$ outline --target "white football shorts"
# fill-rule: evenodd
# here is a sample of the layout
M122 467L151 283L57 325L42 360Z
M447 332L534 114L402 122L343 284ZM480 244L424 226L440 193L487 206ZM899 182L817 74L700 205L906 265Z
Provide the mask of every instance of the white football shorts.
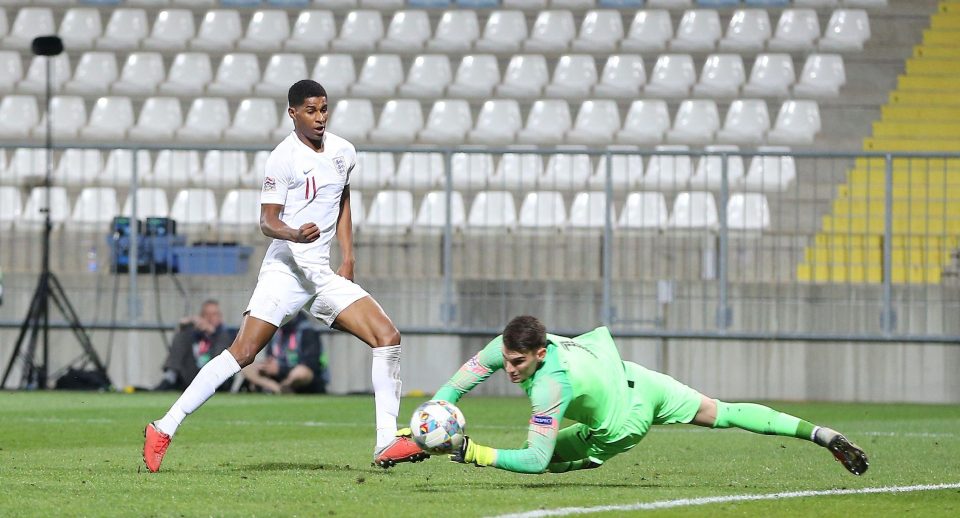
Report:
M279 327L290 320L303 308L327 325L332 326L340 312L356 301L369 295L364 289L355 283L331 271L311 274L309 280L299 278L290 272L281 270L267 270L260 272L257 285L252 295L246 311L250 315Z

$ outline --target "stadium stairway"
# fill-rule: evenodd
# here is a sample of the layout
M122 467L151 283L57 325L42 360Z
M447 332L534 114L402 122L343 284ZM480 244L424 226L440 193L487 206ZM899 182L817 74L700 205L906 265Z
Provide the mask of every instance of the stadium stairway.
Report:
M916 46L886 105L882 107L880 120L873 124L873 136L864 140L863 150L874 152L960 152L960 91L956 87L960 78L960 0L944 0L930 18L930 28L924 31L922 44ZM915 157L894 160L892 164L892 255L891 282L899 284L940 284L960 242L960 159ZM796 270L800 282L830 283L879 283L884 281L883 263L886 199L886 164L883 158L863 158L856 161L843 184L839 185L829 214L823 216L821 229Z

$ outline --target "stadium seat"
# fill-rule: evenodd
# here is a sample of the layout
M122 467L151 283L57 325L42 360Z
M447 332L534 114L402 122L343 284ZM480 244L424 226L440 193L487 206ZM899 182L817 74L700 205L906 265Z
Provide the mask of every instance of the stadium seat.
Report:
M13 140L24 139L30 136L30 130L39 123L40 119L38 104L35 97L31 95L9 95L0 100L0 138Z
M421 55L416 57L412 63L408 72L406 82L398 87L397 93L402 97L433 98L441 97L447 86L451 83L453 76L449 59L446 55Z
M746 75L742 57L738 54L714 54L707 57L702 69L699 82L692 88L695 96L712 98L735 97L739 92L741 86L745 83Z
M798 97L835 97L839 95L839 90L846 82L845 69L842 57L836 54L809 54L801 72L799 80L793 87L793 94Z
M165 70L160 53L156 52L136 52L129 55L122 69L119 80L113 83L111 87L111 93L117 95L150 95L156 92L157 85L165 78Z
M350 95L358 97L388 97L393 95L398 87L403 81L403 69L399 55L387 54L372 54L367 57L362 68L357 82L350 87Z
M445 168L443 153L434 153L407 152L401 155L395 175L391 180L391 186L402 189L421 190L429 189L441 186L444 178Z
M658 231L664 228L668 220L668 213L664 195L658 192L631 192L626 198L617 223L618 228L628 230L639 230Z
M126 216L134 216L133 211L134 200L136 203L136 216L139 220L148 217L168 217L170 213L169 203L166 193L163 189L150 187L142 187L137 189L134 195L129 195L126 199L121 213Z
M21 219L23 203L22 202L19 188L11 186L0 186L0 230L9 230L15 223Z
M232 125L223 131L223 138L230 141L261 142L267 141L272 130L278 126L277 105L273 99L244 99L239 105L235 114Z
M254 86L254 93L259 96L272 97L285 97L291 85L300 80L309 76L304 55L286 53L272 55L265 69L261 82Z
M342 24L339 37L331 42L332 49L339 52L360 53L373 51L377 42L384 37L383 22L379 11L371 10L356 10L349 13Z
M17 148L13 153L6 171L6 175L9 179L8 183L13 183L19 185L36 183L45 177L47 168L47 154L45 149L35 148Z
M107 231L113 219L118 213L118 203L115 189L110 187L86 187L81 190L78 196L70 218L67 222L66 227L81 231Z
M511 58L504 75L503 82L496 89L496 95L500 97L530 99L538 97L549 80L549 74L544 56L540 54L516 55Z
M325 50L336 36L336 26L332 12L324 10L305 10L299 14L294 24L290 37L283 42L283 49L288 52L315 52Z
M802 9L785 9L780 16L774 35L768 42L768 49L772 51L808 51L813 49L815 40L820 36L820 27L816 12L812 9L800 8Z
M692 9L685 12L680 21L675 34L669 45L671 52L701 52L712 51L723 34L717 10L711 9Z
M636 154L613 154L611 162L611 183L614 192L622 192L639 186L643 176L644 170L643 160L641 156ZM588 188L595 190L605 190L607 181L607 155L600 155L594 173L587 181ZM611 151L636 151L637 146L621 145L611 145L606 148Z
M70 205L66 189L60 185L52 187L35 187L31 189L27 199L20 219L15 223L15 227L31 230L38 230L42 228L48 212L52 225L56 228L61 227L68 217L70 212ZM49 207L47 192L49 188Z
M711 142L720 126L719 112L715 101L711 100L685 100L679 106L672 129L667 131L667 141L671 143L695 145L702 145Z
M103 50L127 50L136 49L142 40L149 35L149 26L145 9L136 8L119 8L113 10L104 31L103 35L96 40L96 48Z
M538 187L543 173L543 160L541 155L532 153L506 153L501 156L494 174L489 180L489 184L492 188L525 191Z
M380 52L402 53L409 52L418 52L423 49L426 41L430 38L431 30L430 22L426 12L422 10L403 10L395 12L387 29L385 38L378 42L377 47Z
M470 209L467 221L467 229L488 229L509 230L516 226L516 210L512 194L505 191L482 191L476 195Z
M85 186L95 183L103 168L102 157L100 151L96 149L78 149L72 148L64 150L53 173L56 183L70 187Z
M374 126L375 122L372 104L368 99L340 99L335 105L327 125L328 129L337 135L351 141L366 141L367 135Z
M512 98L502 100L488 100L482 106L477 118L475 129L469 131L467 139L471 144L481 144L494 146L511 144L514 140L516 134L522 127L522 120L518 102Z
M468 102L464 100L439 100L434 103L428 116L425 128L419 132L417 139L423 143L441 145L458 145L464 142L466 134L473 126L472 119Z
M356 82L356 72L352 57L345 54L327 54L319 56L310 77L322 85L330 98L338 98L347 94L350 85Z
M194 183L201 173L201 159L198 151L168 150L162 150L157 153L157 157L154 164L151 179L154 185L169 187L180 187Z
M616 102L612 100L587 100L581 106L572 129L565 134L566 143L599 146L605 145L613 141L614 134L620 130L621 124Z
M434 37L426 43L427 50L436 52L449 53L469 51L480 35L479 24L476 12L472 10L452 10L444 12L438 23Z
M409 228L414 222L413 196L410 191L388 190L382 190L376 194L370 206L364 223L365 227L386 231L402 232Z
M218 208L213 190L208 189L194 188L180 190L175 197L170 210L170 218L177 222L178 229L187 233L206 231L217 226L218 222Z
M116 97L102 97L97 100L91 112L89 121L85 127L80 130L80 136L85 139L99 141L111 141L122 140L126 135L128 129L134 125L134 116L131 102L128 97Z
M643 145L658 144L663 141L664 135L671 125L666 101L653 99L647 100L633 100L625 119L623 129L616 133L615 140L618 144Z
M784 97L788 95L790 87L796 80L792 59L789 54L759 54L755 59L748 82L742 88L743 95L752 97L757 96Z
M176 132L176 140L183 142L192 142L197 141L208 142L220 140L223 130L230 125L230 115L226 99L205 97L194 99L188 111L184 126Z
M192 12L187 9L167 9L159 12L155 21L150 35L141 42L141 49L164 51L180 51L186 48L189 40L193 37L196 31Z
M649 97L686 97L689 93L691 87L696 81L696 74L691 56L686 54L662 54L658 59L654 67L649 81L644 90L645 95Z
M265 165L270 152L268 151L257 151L254 155L253 162L248 171L241 172L239 180L240 186L247 187L261 188L265 174Z
M527 11L541 11L547 7L547 0L502 0L502 4L505 8L516 9Z
M216 189L229 188L241 184L242 177L247 173L248 165L245 151L230 151L212 150L205 153L202 164L201 174L194 176L190 179L190 184L199 187L207 187ZM254 206L259 208L259 202L255 201Z
M548 160L543 174L539 179L539 185L545 188L553 190L572 191L583 189L592 173L592 167L589 154L576 154L558 153L550 156Z
M632 99L638 97L641 89L646 81L646 75L643 62L639 55L624 54L609 56L604 66L599 83L593 87L593 96L597 97L621 99Z
M355 188L360 189L379 189L391 183L396 172L393 154L386 152L358 152L357 162L359 167L359 173L352 174L350 180L350 185Z
M467 55L463 57L458 67L453 81L447 89L447 96L471 99L483 99L491 96L495 86L500 83L500 74L496 58L492 55L485 54L483 55Z
M260 69L256 56L252 54L241 53L225 54L218 67L214 81L205 87L208 95L229 96L249 95L253 87L260 80Z
M751 160L747 172L742 182L744 190L762 192L781 192L787 189L796 177L796 170L795 159L791 156L785 154L780 156L772 155L755 156ZM759 146L756 151L770 153L786 153L790 151L789 147L766 146Z
M20 57L20 53L16 51L0 51L0 94L4 94L12 92L16 83L22 78L23 74L22 62Z
M553 9L567 9L573 11L579 11L594 7L596 0L550 0L550 7Z
M741 52L758 51L763 49L767 40L771 38L772 34L771 23L767 11L763 9L738 9L731 18L724 37L718 42L718 48L723 51Z
M440 230L446 226L447 218L447 195L445 191L431 191L426 194L421 202L415 222L415 228L426 230ZM450 194L450 224L455 229L459 229L464 226L466 218L463 197L461 193L453 190Z
M673 26L668 10L642 10L637 12L632 21L625 39L620 42L620 51L625 52L638 53L660 51L665 49L669 40L673 37Z
M692 189L718 191L722 189L724 160L722 156L714 155L703 155L699 159L693 174L690 178L689 183ZM738 155L728 155L726 161L728 191L738 187L744 175L743 158ZM709 153L736 152L740 149L735 145L712 145L705 146L704 151Z
M620 40L624 38L624 31L622 19L620 13L615 10L590 10L586 15L581 24L578 37L570 44L573 52L611 52L615 51Z
M194 96L202 94L207 84L213 80L212 68L208 54L204 52L188 52L177 54L170 68L167 80L159 84L157 91L161 94L179 96Z
M521 44L528 36L526 21L524 13L518 10L506 10L492 12L486 21L482 37L474 43L474 50L480 52L503 53L514 53L520 50Z
M63 88L66 93L82 95L97 95L109 91L110 84L118 78L118 70L115 55L111 52L85 52L81 57L74 74L73 79L65 83Z
M521 205L518 224L520 228L534 230L551 230L564 228L566 221L566 210L561 193L554 191L534 191L526 194Z
M562 100L539 100L534 102L529 113L525 127L518 132L516 138L517 142L522 144L555 145L562 142L565 132L570 129L572 120L567 102Z
M608 208L606 193L602 192L593 191L591 192L580 192L576 194L570 208L569 227L573 229L599 229L605 227L606 220L605 213ZM609 208L611 212L612 224L616 224L614 209L611 204Z
M692 164L690 155L664 154L657 154L649 158L645 174L641 183L645 189L656 190L676 190L686 186L692 172ZM654 150L675 153L681 153L689 150L689 146L681 145L657 145Z
M404 6L405 0L359 0L359 6L365 8L381 11L394 11Z
M489 153L465 153L461 152L452 154L451 161L451 178L453 189L470 191L483 189L488 186L488 181L495 173L494 157Z
M731 230L745 232L767 230L770 225L770 214L768 202L765 195L758 193L735 193L730 196L727 205L727 227Z
M176 131L182 126L183 121L180 103L175 97L152 97L147 99L141 108L137 124L128 131L128 138L137 141L146 141L151 142L172 140Z
M8 34L0 41L0 45L3 49L26 50L30 48L33 39L37 36L55 34L56 30L52 10L45 7L21 7L18 11Z
M221 225L232 231L248 230L253 231L259 231L260 211L260 191L252 189L230 189L226 194L221 205L219 219Z
M61 38L65 48L72 50L83 50L92 49L96 40L102 33L102 25L99 11L95 8L70 8L65 13L57 33Z
M376 143L390 145L410 144L414 142L419 131L423 128L424 121L420 102L416 100L404 99L400 100L391 100L386 103L381 111L377 126L369 134L369 140Z
M78 96L54 96L51 100L50 112L56 114L52 126L54 138L59 139L74 139L78 137L81 128L86 124L87 118L86 108L83 99ZM46 114L32 130L32 137L39 139L44 139L46 135Z
M713 230L717 228L719 221L715 199L711 193L698 191L679 193L674 201L673 209L667 223L667 228L678 230L688 230L704 229Z
M807 100L788 100L783 103L778 113L776 122L773 128L767 135L767 143L774 144L792 145L797 144L812 144L815 135L821 130L821 122L819 108L815 101Z
M212 52L233 50L235 43L243 36L243 30L238 11L231 9L215 9L209 11L205 14L195 38L190 41L189 45L192 50Z
M250 19L247 27L245 36L236 43L237 50L256 52L275 52L281 50L285 41L290 37L290 27L287 13L282 10L258 10ZM316 47L310 50L316 51Z
M51 76L51 90L55 93L59 92L71 75L70 59L66 52L57 56L50 58L42 56L34 56L24 78L16 85L16 91L20 93L41 94L45 93L47 84L46 77L46 59L52 59Z
M364 202L363 192L356 190L352 190L349 194L350 199L351 221L355 231L362 228L366 220L366 214Z
M555 68L552 82L544 88L544 96L549 97L556 97L570 99L577 99L588 96L592 88L597 82L597 76L596 65L593 57L588 55L564 55L559 60Z
M717 132L716 141L723 143L753 145L762 143L764 136L770 128L770 118L765 101L755 100L736 100L732 102L727 112L723 128Z
M867 12L861 9L838 9L833 12L823 36L818 43L819 49L825 51L861 51L865 42L870 38L870 27Z
M138 151L136 163L133 158L133 151L126 149L113 149L107 155L106 164L97 183L101 185L120 187L130 187L135 168L139 184L143 184L144 180L152 176L152 164L149 151L143 150Z
M561 52L566 51L576 35L576 26L571 12L567 10L545 10L538 13L529 37L523 44L523 51L528 53Z

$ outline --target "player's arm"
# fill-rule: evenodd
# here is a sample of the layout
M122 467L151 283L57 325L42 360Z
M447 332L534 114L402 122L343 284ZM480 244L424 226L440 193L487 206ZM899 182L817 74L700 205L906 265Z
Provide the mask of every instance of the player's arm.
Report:
M495 371L503 368L502 336L498 336L490 342L479 352L462 365L458 371L447 381L435 395L434 399L456 403L462 396L487 379Z
M352 218L350 202L350 184L344 186L340 201L339 213L336 228L336 234L339 245L341 251L342 261L337 273L342 276L353 281L355 260L353 249L352 226Z
M282 204L269 204L265 203L261 205L260 227L263 234L268 237L302 243L307 243L312 242L319 238L320 234L320 230L315 223L306 223L297 229L287 226L280 218L280 214L283 208Z

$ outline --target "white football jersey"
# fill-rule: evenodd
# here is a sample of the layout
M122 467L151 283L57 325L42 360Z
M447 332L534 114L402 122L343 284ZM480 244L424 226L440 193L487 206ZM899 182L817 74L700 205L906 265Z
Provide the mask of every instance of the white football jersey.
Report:
M357 158L354 146L348 141L327 131L324 135L324 151L319 153L308 147L292 132L272 151L267 160L261 194L261 204L280 204L284 206L279 218L290 227L296 229L307 223L315 223L320 230L320 237L312 243L297 243L285 240L274 239L270 245L263 261L262 270L275 266L285 265L294 270L298 267L302 269L329 268L330 243L335 235L342 194L357 166Z

